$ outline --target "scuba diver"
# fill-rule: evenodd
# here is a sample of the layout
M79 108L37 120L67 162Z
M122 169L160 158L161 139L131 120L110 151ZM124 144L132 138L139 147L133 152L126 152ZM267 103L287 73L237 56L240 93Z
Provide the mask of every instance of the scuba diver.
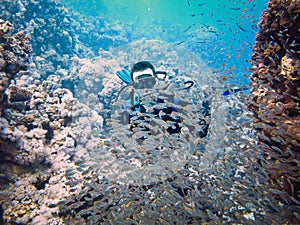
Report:
M130 72L127 70L120 71L117 73L118 77L124 81L128 85L121 89L117 98L117 101L124 100L126 101L122 107L127 110L119 112L120 118L122 124L130 124L130 130L133 131L137 129L148 135L140 137L143 139L147 136L153 134L153 130L150 129L151 125L158 118L170 126L160 127L170 134L177 134L182 132L182 119L180 116L180 107L184 107L192 103L183 99L180 100L176 98L174 93L156 93L156 99L151 104L152 107L148 107L149 103L148 99L143 96L148 91L156 92L156 90L152 90L152 88L164 79L158 78L162 76L166 78L167 73L162 71L156 71L153 65L147 61L141 61L134 64ZM202 129L198 131L198 136L202 138L207 136L209 126L204 118L209 117L210 115L209 101L203 101L202 104L203 109L201 113L203 117L198 122ZM183 89L188 90L194 85L193 81L189 80L183 82ZM189 126L189 130L194 129Z

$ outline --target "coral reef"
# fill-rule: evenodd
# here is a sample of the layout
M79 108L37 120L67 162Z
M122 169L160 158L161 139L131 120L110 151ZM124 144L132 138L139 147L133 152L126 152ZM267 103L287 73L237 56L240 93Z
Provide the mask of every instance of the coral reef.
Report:
M269 182L265 162L257 147L251 114L245 104L247 95L234 95L224 98L220 95L220 82L204 63L193 54L178 46L167 45L162 41L149 41L143 39L126 46L113 48L109 45L127 43L130 39L121 22L112 23L101 20L84 19L70 13L54 0L38 2L31 0L3 0L1 4L0 16L14 24L1 20L0 64L2 77L1 92L4 96L1 107L0 130L0 223L9 224L151 224L184 224L219 223L252 224L256 223L273 224L295 223L300 217L298 208L290 208L288 204L275 198L276 189ZM153 59L158 70L164 70L173 76L187 74L198 81L193 92L196 101L206 99L212 101L211 135L206 139L196 138L183 143L194 151L184 156L176 154L176 149L170 149L176 162L184 159L184 166L164 160L163 149L161 154L153 153L160 167L143 164L148 158L137 158L141 155L151 157L139 146L125 148L116 137L122 137L122 129L113 130L109 125L110 106L122 84L113 73L138 60L144 60ZM297 56L286 53L276 63L281 66L278 76L288 88L300 79L294 69L298 66ZM292 103L282 110L290 116L295 114ZM31 49L27 32L31 35L33 51L30 62L28 53ZM270 53L279 46L274 44L264 47ZM296 47L290 51L299 51L295 41L289 44ZM294 128L286 122L287 132ZM13 27L18 31L24 31L13 35ZM289 95L282 93L286 100L290 100ZM266 107L267 101L259 103ZM285 26L291 26L285 22L280 22ZM264 58L268 62L274 58Z
M249 104L255 116L255 126L259 137L262 153L266 160L272 182L279 190L288 193L290 197L286 198L285 194L282 192L281 196L287 203L299 204L300 196L300 175L298 169L300 165L300 113L299 109L300 99L300 24L300 4L298 0L278 1L280 0L271 0L263 14L260 24L260 30L256 37L253 55L252 90L251 89L252 99Z
M28 63L29 55L28 55L32 50L30 42L30 36L25 34L21 31L18 33L13 35L14 27L10 22L0 19L0 79L0 100L2 105L4 99L4 95L5 91L9 85L16 74L21 70L26 70L27 68L26 63ZM20 94L18 97L20 98Z
M72 190L71 178L67 179L68 170L76 170L77 167L71 159L74 158L78 143L82 142L87 143L91 133L90 124L86 123L85 117L88 113L95 123L102 123L102 118L89 108L77 102L72 93L67 89L57 88L53 89L51 78L40 85L32 85L27 88L26 93L30 92L30 98L25 101L8 101L7 107L1 111L3 114L0 121L1 154L0 179L0 184L1 192L0 197L2 208L4 209L3 220L8 224L18 223L23 224L29 223L36 224L46 224L52 221L55 225L61 220L55 216L60 212L58 210L59 202L70 198L70 195L78 194L80 187ZM89 153L84 149L78 152L76 157ZM78 174L75 174L72 179L85 179ZM82 130L85 130L85 138L82 137ZM76 125L76 121L80 121L81 126ZM93 141L101 143L99 139ZM73 120L75 127L71 126ZM16 90L15 85L11 89Z
M88 18L82 17L78 14L71 13L56 0L47 0L43 1L38 4L34 1L29 0L21 1L13 1L3 0L1 6L4 10L0 10L0 18L9 21L13 21L14 25L17 30L23 30L31 35L31 38L36 41L31 43L33 48L33 59L31 64L38 69L40 78L36 81L45 79L49 76L55 74L58 69L67 69L70 65L72 57L93 57L98 54L99 48L108 50L111 45L120 45L128 43L128 32L124 28L120 22L112 22L106 21L102 18ZM106 30L110 31L109 35Z
M26 71L31 50L30 37L21 31L13 35L14 26L6 21L0 19L1 61L1 105L0 134L0 177L1 223L11 224L16 223L26 223L30 221L35 224L45 224L49 221L55 220L52 215L55 211L54 204L66 194L67 198L69 192L61 182L67 168L76 167L69 161L74 154L76 143L74 133L70 126L74 101L73 94L67 89L58 88L56 79L50 77L39 85L33 84L31 75L36 75L35 66L30 72ZM38 203L41 199L50 199L43 203Z

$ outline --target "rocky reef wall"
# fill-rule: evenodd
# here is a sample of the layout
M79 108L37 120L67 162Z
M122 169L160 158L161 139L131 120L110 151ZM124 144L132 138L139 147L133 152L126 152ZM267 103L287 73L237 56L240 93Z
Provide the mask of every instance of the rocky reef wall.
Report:
M278 192L282 199L289 203L299 204L300 196L300 176L299 172L300 162L300 63L300 0L294 0L282 1L278 0L272 0L268 3L268 7L263 13L262 19L260 23L260 30L256 37L256 42L254 48L253 57L251 101L249 105L255 116L255 125L258 132L262 153L266 160L272 182L282 192ZM285 193L289 193L289 197L285 197Z
M0 58L1 66L0 70L1 78L0 92L1 96L0 109L1 114L0 121L0 224L51 224L53 210L49 210L48 203L39 203L42 193L48 186L52 191L49 197L56 202L51 202L51 207L57 203L55 199L63 199L57 196L70 191L65 189L63 179L66 169L75 166L69 161L74 155L77 135L81 132L71 127L72 117L81 118L93 113L89 108L77 102L70 90L58 86L59 77L53 75L43 81L35 82L34 74L39 75L39 71L34 67L29 67L32 49L29 35L23 30L14 31L14 25L8 21L0 20ZM96 123L98 116L95 111L93 118ZM30 194L28 201L23 197ZM46 217L40 210L46 212ZM84 130L91 130L86 126Z
M25 35L23 31L16 33L18 34L13 34L14 28L10 22L0 19L0 101L2 104L5 102L4 95L5 90L7 89L10 83L13 78L19 71L23 70L23 71L27 69L27 65L29 58L29 54L32 50L32 47L30 43L30 35Z

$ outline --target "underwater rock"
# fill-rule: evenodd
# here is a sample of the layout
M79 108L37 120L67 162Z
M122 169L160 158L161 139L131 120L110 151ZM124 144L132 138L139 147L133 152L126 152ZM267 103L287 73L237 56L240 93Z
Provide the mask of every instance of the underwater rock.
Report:
M14 85L10 85L8 89L7 90L8 99L10 103L17 102L22 102L26 101L30 99L32 95L32 92L24 88L20 88L20 87Z
M299 204L300 196L300 175L298 169L300 165L300 113L299 109L300 99L300 59L299 55L300 51L300 2L291 0L285 1L271 0L263 14L260 24L260 30L256 37L256 41L252 58L253 63L251 99L249 105L250 109L254 112L255 119L254 121L260 142L260 146L267 165L272 182L280 191L284 191L288 193L290 197L283 200L288 203Z

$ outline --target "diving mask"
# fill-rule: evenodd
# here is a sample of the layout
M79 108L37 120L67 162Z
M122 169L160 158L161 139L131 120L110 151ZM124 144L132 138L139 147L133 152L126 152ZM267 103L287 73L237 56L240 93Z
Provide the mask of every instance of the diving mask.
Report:
M155 83L156 85L156 80L154 76L150 74L143 74L139 76L138 76L136 81L134 82L133 83L133 87L136 89L148 89L154 87Z

